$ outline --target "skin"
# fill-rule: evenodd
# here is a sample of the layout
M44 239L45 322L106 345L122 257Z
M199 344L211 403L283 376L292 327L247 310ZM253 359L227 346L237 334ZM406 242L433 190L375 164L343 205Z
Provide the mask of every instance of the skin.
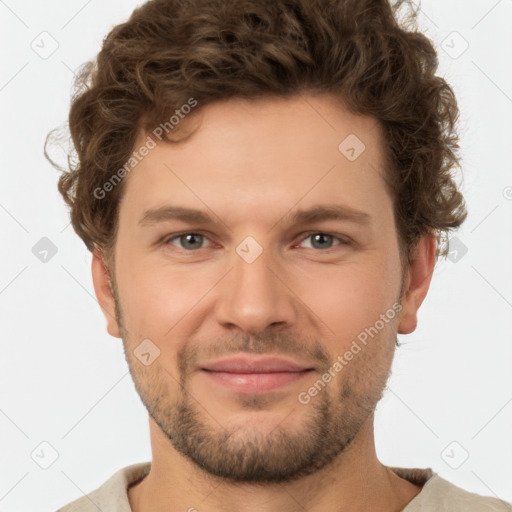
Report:
M151 473L128 493L134 512L181 510L215 511L401 511L422 489L397 476L377 460L374 439L374 412L390 372L397 334L410 334L416 327L418 310L427 293L435 262L435 239L425 235L411 251L411 264L402 272L392 201L383 179L383 134L373 118L351 114L330 95L251 100L233 99L208 105L188 116L192 136L176 144L158 143L127 177L119 212L119 225L112 266L96 251L93 256L92 269L95 291L106 318L108 333L123 340L127 360L137 389L148 410L152 450ZM278 355L315 368L301 379L264 394L242 393L219 386L197 367L200 362L241 353ZM365 329L371 326L395 304L401 304L401 311L382 328L307 405L299 402L298 394L308 390ZM344 205L369 214L367 226L346 220L324 220L302 225L288 224L285 216L300 209L329 204ZM147 210L172 205L207 211L216 224L197 224L172 219L144 225L139 222ZM367 147L355 161L349 161L337 147L350 134L355 134ZM161 353L149 366L142 364L133 353L143 339L150 339ZM235 250L250 235L264 251L250 264ZM147 134L140 133L136 148L145 142ZM315 232L334 236L314 240ZM177 237L190 232L204 237Z

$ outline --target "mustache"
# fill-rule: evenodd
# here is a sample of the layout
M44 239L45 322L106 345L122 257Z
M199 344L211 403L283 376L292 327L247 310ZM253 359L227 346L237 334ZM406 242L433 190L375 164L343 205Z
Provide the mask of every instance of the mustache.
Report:
M328 368L331 363L331 358L324 345L315 338L311 340L307 340L289 333L273 332L268 335L255 337L238 333L214 342L202 341L197 341L185 344L178 352L178 366L182 375L188 372L195 364L198 359L213 359L242 353L251 354L264 354L292 358L297 355L308 358L318 363L320 368Z

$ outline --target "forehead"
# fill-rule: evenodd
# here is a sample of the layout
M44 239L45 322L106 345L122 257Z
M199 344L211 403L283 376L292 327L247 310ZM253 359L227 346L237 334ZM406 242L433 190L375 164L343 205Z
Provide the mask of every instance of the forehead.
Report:
M265 99L253 100L233 99L215 103L197 109L188 119L184 115L184 128L189 121L195 128L190 137L179 143L160 142L152 132L140 134L134 149L141 148L147 141L148 134L156 143L126 177L125 192L120 211L127 210L139 214L152 208L175 204L205 210L221 211L225 214L281 214L296 205L303 207L321 202L357 208L363 203L371 209L389 200L382 177L384 173L381 131L376 119L351 113L332 97L325 96L300 96L283 99Z

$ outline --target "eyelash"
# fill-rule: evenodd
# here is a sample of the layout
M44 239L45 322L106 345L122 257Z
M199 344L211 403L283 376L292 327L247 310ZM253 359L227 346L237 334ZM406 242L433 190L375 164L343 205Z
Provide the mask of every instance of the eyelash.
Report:
M317 249L316 252L323 253L330 253L338 247L343 246L351 245L351 240L346 237L338 236L334 234L321 231L310 231L312 232L304 233L300 243L314 235L318 235L318 234L330 236L337 240L342 242L337 246L322 250L323 249ZM171 242L184 236L189 235L198 235L210 240L206 234L199 232L193 231L191 232L186 232L175 234L169 237L168 236L162 240L163 246L171 245ZM203 248L192 250L187 250L179 248L184 252L188 252L190 253L197 252ZM314 250L316 248L310 248Z

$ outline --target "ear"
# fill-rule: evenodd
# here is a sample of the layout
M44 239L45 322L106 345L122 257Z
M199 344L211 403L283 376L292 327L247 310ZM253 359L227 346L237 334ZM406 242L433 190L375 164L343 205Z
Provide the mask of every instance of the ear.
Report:
M436 259L436 251L437 243L434 235L424 235L414 247L411 251L410 263L406 274L406 278L404 286L404 294L402 298L402 307L398 329L398 334L408 334L413 332L417 326L417 312L427 294L431 281Z
M104 257L99 249L95 249L92 254L92 263L91 268L95 294L99 304L107 321L107 330L110 335L114 337L121 338L120 329L116 318L115 303L112 292L110 276L104 261Z

